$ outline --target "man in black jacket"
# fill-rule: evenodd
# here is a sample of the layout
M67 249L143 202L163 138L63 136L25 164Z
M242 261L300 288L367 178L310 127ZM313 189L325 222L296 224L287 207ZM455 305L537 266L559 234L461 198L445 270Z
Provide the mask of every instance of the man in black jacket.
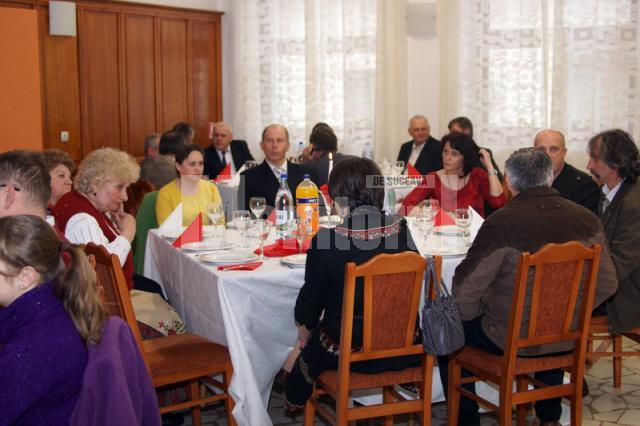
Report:
M636 144L628 133L619 129L604 131L589 140L589 153L590 157L587 167L590 172L602 185L603 195L600 206L600 218L604 228L615 267L618 283L618 290L605 306L609 328L612 333L620 333L640 326L640 180L640 155Z
M236 173L244 165L246 161L253 161L254 159L245 140L233 140L232 128L229 123L223 122L214 123L213 134L213 141L211 145L204 150L204 175L214 180L226 166L230 165L232 175Z
M563 197L584 206L596 214L600 195L600 191L598 186L589 175L579 170L564 161L567 150L564 137L562 133L558 131L550 129L539 131L534 140L534 147L541 149L550 157L552 161L554 178L552 188L556 189Z
M417 169L420 173L424 175L432 171L436 171L443 168L442 157L442 147L440 141L430 136L430 126L427 118L421 115L417 115L410 118L408 131L413 139L403 144L400 149L397 159L397 161L404 161L406 168L408 163Z
M295 202L295 191L298 185L303 179L305 174L309 174L312 181L316 182L316 176L313 171L303 166L286 161L286 154L290 147L289 135L287 129L279 124L271 124L264 129L260 145L266 159L258 166L242 172L238 194L238 209L248 209L250 198L256 196L265 197L267 206L274 207L275 199L279 186L279 180L281 173L287 173L287 183ZM264 214L269 215L271 209L267 208Z

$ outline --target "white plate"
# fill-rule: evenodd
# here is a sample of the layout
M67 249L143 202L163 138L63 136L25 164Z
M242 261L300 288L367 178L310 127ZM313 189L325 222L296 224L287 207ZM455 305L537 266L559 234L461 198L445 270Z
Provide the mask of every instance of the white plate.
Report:
M467 254L468 248L463 246L457 247L445 247L442 246L438 247L428 247L425 249L423 254L432 256L437 255L444 257L454 257L463 256Z
M161 236L166 239L171 240L175 240L184 232L186 228L184 227L179 230L173 230L164 232ZM203 238L214 236L215 230L213 226L209 225L203 227Z
M331 218L331 226L332 228L342 223L342 218L338 215L332 215ZM325 227L329 227L329 216L321 216L319 219L319 223L320 225Z
M204 241L187 243L182 245L181 248L186 251L202 251L225 250L230 248L234 245L229 242L223 242L219 240L202 240Z
M463 236L463 232L460 228L455 225L443 225L434 228L434 232L436 235L451 236Z
M200 255L199 258L202 261L206 263L217 264L225 264L246 263L254 261L258 259L258 255L250 252L242 252L236 251L224 250L214 253L205 253Z
M296 254L292 255L286 256L281 259L281 263L288 266L292 268L305 268L306 264L306 254Z

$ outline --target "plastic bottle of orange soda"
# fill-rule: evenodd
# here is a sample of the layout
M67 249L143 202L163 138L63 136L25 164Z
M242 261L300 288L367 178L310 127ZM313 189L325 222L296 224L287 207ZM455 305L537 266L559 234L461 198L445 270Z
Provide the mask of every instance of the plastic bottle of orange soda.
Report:
M319 194L317 186L310 180L310 175L305 173L304 180L296 187L296 209L298 218L302 221L305 221L311 225L311 229L313 234L317 233L319 221L319 212L318 208L319 202Z

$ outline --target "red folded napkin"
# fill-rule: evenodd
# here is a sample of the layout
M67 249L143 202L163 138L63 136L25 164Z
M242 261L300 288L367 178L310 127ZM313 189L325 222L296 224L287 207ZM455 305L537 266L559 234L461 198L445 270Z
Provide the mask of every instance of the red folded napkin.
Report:
M407 165L407 175L411 177L417 177L422 176L420 172L412 165L409 162Z
M183 244L193 242L198 242L202 241L202 213L199 213L198 215L179 237L173 242L172 246L178 248L182 246Z
M217 266L217 270L223 271L230 270L247 270L251 271L256 269L261 266L264 262L249 262L251 263L236 264Z
M273 244L264 246L264 256L269 257L282 257L306 252L310 243L310 240L306 240L302 245L302 250L299 250L299 245L297 239L280 239ZM259 248L254 251L255 255L261 253Z
M440 208L438 212L436 215L434 223L434 226L452 225L456 225L454 219L441 209Z
M325 184L321 186L320 185L319 190L323 195L324 196L327 203L331 203L331 198L329 194L329 191L328 184Z
M231 179L231 165L229 164L228 163L218 175L214 181L218 182Z
M272 209L268 217L267 216L267 221L273 225L277 224L276 223L276 208Z

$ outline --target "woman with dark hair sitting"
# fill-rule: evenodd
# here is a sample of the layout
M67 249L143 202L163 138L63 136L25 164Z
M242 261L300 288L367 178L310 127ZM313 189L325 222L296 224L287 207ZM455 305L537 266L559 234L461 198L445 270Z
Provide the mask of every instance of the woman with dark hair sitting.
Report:
M177 152L175 158L178 177L164 186L159 190L156 205L156 213L159 225L163 223L177 207L181 202L183 211L183 225L187 226L202 212L206 212L207 205L211 203L222 206L222 200L217 187L214 183L203 179L204 163L204 152L199 146L191 144L185 146ZM204 224L211 224L208 217L205 213L202 218ZM224 225L224 216L220 220L216 225Z
M479 154L473 141L468 135L461 133L452 133L443 137L442 146L443 169L425 175L419 185L407 195L403 202L401 210L402 214L410 214L412 209L423 200L431 198L439 200L442 210L453 213L457 208L464 208L471 207L484 217L485 213L484 206L485 201L493 208L500 208L506 203L502 185L492 164L488 152L484 149L480 149Z
M69 423L82 389L83 376L88 360L87 345L100 343L107 314L97 294L95 283L95 274L85 255L80 249L61 242L51 226L38 216L6 216L0 219L0 306L5 308L0 310L0 424L32 424L65 425Z
M366 185L367 176L382 174L375 163L368 159L349 158L335 166L330 176L329 185L330 196L335 200L337 210L343 218L343 222L333 229L321 228L313 239L307 254L305 280L297 299L295 309L295 320L299 327L299 344L302 349L286 382L285 415L298 415L311 394L314 380L321 372L337 369L341 324L343 288L345 265L350 262L361 264L382 253L397 253L417 250L404 219L398 216L387 216L382 210L385 189ZM357 373L371 373L402 369L420 364L420 358L415 356L361 362L357 364ZM356 346L361 342L362 319L355 319L353 341ZM356 294L356 312L362 311L362 292Z

